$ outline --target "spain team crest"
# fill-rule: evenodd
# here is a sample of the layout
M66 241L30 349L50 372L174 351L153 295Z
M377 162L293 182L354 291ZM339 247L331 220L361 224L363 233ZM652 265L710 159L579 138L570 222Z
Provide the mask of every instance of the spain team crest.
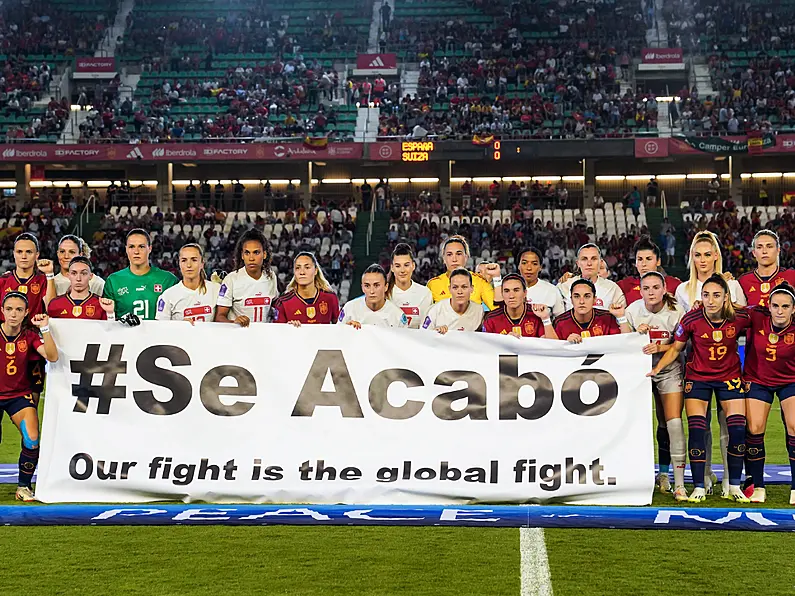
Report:
M328 312L328 305L325 301L321 301L319 305L319 310L321 314L322 315L326 315Z
M8 355L12 355L16 352L16 347L14 343L12 342L7 342L5 345L5 350Z
M693 387L693 383L691 382L686 382L685 385L685 393L689 393L691 392Z
M82 306L78 305L74 305L72 311L72 316L77 318L81 315L83 311Z
M535 333L535 328L534 323L529 322L525 322L525 334L528 336L533 336Z
M314 306L308 306L306 310L307 317L311 319L314 319L316 315L316 310Z
M792 345L795 341L795 334L789 333L785 335L784 340L785 344L788 345Z
M594 335L597 336L602 336L603 334L603 329L599 326L595 326L593 330Z
M41 289L41 285L37 283L32 283L30 287L32 293L37 295L40 293Z
M27 341L23 339L18 342L18 348L21 353L26 353L28 348Z
M87 305L89 306L86 306L86 316L89 317L93 317L95 314L95 306L91 305Z
M736 333L736 329L732 326L731 326L727 328L727 337L731 339L735 337Z
M723 334L721 330L713 330L712 337L715 342L721 342L723 338Z
M770 290L771 284L768 282L763 282L760 286L760 290L764 293L768 293Z

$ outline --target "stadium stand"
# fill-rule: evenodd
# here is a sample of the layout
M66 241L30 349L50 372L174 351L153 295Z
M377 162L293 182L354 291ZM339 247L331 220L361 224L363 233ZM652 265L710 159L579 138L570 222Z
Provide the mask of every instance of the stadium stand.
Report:
M37 236L39 241L42 258L52 258L56 255L58 242L61 236L71 231L71 221L76 211L77 207L73 200L63 198L60 193L43 193L36 201L26 205L18 211L14 210L8 202L4 201L0 203L0 267L4 272L14 267L13 250L13 240L19 233L30 232Z
M292 273L292 260L295 254L304 250L315 252L329 280L343 303L348 299L355 262L351 250L357 209L343 205L330 204L312 211L250 212L222 212L192 206L185 211L164 213L155 207L143 206L114 206L109 209L91 240L93 249L92 257L99 275L104 276L124 267L126 260L124 245L126 233L133 228L144 227L153 233L152 263L179 276L178 252L183 245L196 242L205 248L207 273L215 271L221 275L234 269L234 248L240 234L253 225L261 229L270 242L273 251L272 264L283 286L289 281Z
M50 83L57 68L71 62L76 55L92 55L104 36L108 23L112 23L117 10L117 0L89 0L77 3L56 0L25 3L5 3L0 9L3 36L0 42L0 63L2 67L0 78L0 135L6 135L8 141L35 139L50 142L56 142L69 116L69 99L53 97L45 104Z

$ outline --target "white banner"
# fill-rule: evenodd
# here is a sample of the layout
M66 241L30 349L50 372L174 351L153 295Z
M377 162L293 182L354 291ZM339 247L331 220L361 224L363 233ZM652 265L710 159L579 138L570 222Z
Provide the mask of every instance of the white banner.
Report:
M654 485L650 371L652 359L640 352L646 338L629 335L585 339L582 345L475 333L448 333L445 337L429 331L319 326L255 325L246 329L230 325L147 321L132 330L114 322L55 320L51 324L61 357L48 373L37 496L44 502L143 502L161 500L228 502L279 502L399 504L506 503L650 504Z

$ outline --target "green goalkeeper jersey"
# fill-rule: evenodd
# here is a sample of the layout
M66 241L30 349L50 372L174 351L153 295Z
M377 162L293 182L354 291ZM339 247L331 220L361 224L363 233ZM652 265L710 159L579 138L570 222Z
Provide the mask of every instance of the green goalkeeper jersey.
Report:
M153 266L146 275L136 275L128 267L112 274L107 278L104 289L103 297L111 299L115 302L115 316L119 318L131 312L143 319L155 319L157 302L163 291L178 283L178 279L171 273Z

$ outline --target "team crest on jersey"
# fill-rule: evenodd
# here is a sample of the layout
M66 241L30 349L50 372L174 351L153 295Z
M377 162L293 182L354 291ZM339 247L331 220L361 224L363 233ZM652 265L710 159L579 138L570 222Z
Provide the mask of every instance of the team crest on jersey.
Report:
M12 355L16 352L16 347L14 343L12 342L7 342L5 345L5 350L8 355Z
M723 338L723 334L721 330L713 330L712 335L713 340L716 342L720 342Z
M768 339L769 343L773 344L777 344L779 341L779 337L776 333L771 333L768 335Z
M594 303L596 307L597 306L601 307L605 304L603 302L600 298L596 298Z
M78 305L74 305L72 311L72 316L75 317L80 317L83 311L82 306Z
M792 345L795 341L795 334L789 333L785 335L784 340L785 344L788 345Z
M32 283L30 287L32 293L37 295L40 293L41 289L41 285L37 283Z
M602 336L603 334L603 330L600 326L596 326L593 328L593 332L595 336Z
M691 392L693 387L693 383L691 382L686 382L685 385L685 393L689 393Z
M316 311L315 307L307 307L306 311L307 315L310 319L314 319L316 315Z
M155 284L154 287L154 292L156 293L160 293L164 290L163 289L161 284Z
M27 352L28 347L27 342L25 339L21 340L17 343L19 351L23 353Z
M736 333L736 329L732 326L731 326L727 328L727 337L731 339L735 337Z
M321 301L319 305L319 310L321 314L322 315L326 315L328 312L328 305L325 301Z
M95 306L91 305L87 306L86 307L86 313L87 317L93 317L95 314Z
M24 294L27 294L28 290L28 286L26 285L19 285L16 291L18 291Z
M525 334L531 336L535 335L535 327L534 323L530 322L526 322L525 325Z
M770 290L770 283L768 282L763 282L760 286L760 290L764 293L768 293Z

